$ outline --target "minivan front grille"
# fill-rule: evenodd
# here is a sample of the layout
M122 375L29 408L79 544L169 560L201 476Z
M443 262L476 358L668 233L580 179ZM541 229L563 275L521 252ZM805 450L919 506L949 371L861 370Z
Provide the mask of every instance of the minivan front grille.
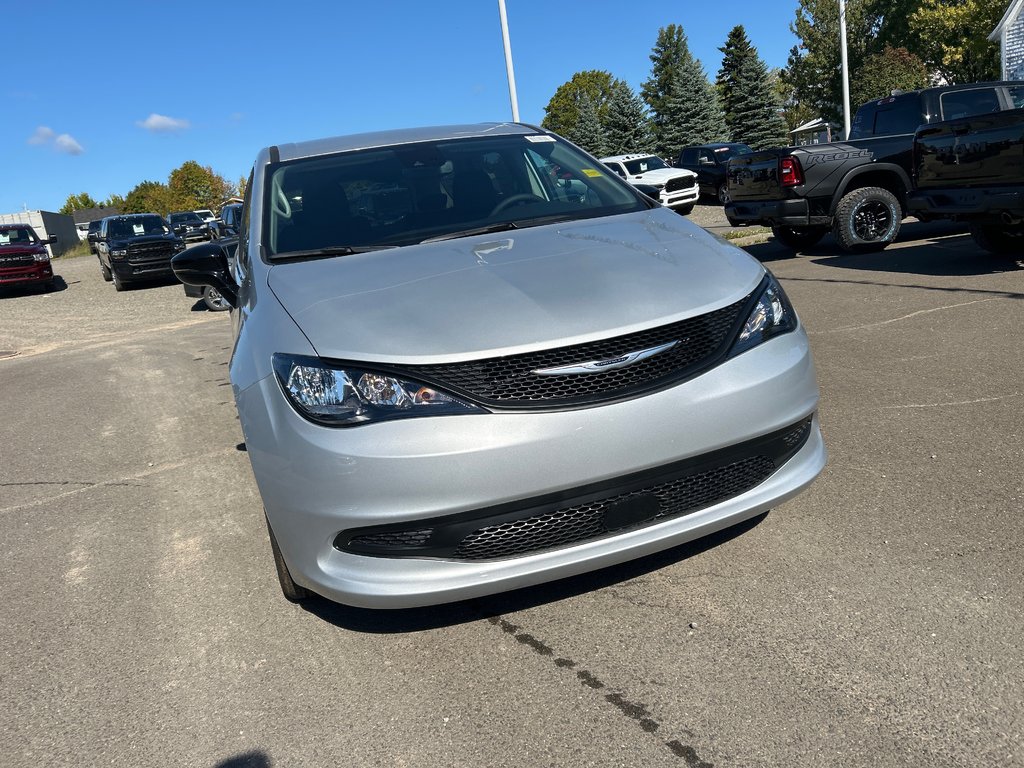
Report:
M339 532L333 546L342 551L381 557L430 557L465 561L486 560L513 557L576 544L688 515L749 491L768 479L803 447L812 432L813 418L809 417L782 430L731 447L611 481L560 493L449 516Z
M631 396L693 376L709 368L723 356L744 318L741 314L755 294L751 295L718 310L664 326L603 340L540 351L452 364L401 366L397 370L495 409L539 409L587 405ZM671 344L670 348L621 368L600 369L596 372L547 375L537 372L566 366L617 361L630 354Z

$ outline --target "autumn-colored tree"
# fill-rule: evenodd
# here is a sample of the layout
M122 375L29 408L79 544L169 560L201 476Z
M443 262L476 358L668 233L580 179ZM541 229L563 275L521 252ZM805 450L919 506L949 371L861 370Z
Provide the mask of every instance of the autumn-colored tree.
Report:
M75 211L99 207L101 205L86 192L69 195L64 204L59 210L60 214L70 215Z
M188 160L170 173L167 186L170 194L170 202L174 210L192 210L202 208L216 210L226 198L231 196L233 189L229 182L217 173L209 166L201 166L196 161Z
M122 208L124 213L157 213L161 215L167 215L173 208L170 190L164 183L146 180L138 184L125 196Z

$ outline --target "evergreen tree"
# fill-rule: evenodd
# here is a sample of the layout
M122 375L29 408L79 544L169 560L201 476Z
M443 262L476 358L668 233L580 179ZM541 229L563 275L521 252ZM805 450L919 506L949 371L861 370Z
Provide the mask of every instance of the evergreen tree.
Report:
M727 89L729 102L733 105L731 120L727 114L726 118L733 140L743 142L755 149L765 149L773 147L786 146L790 143L786 125L782 115L782 106L766 65L751 47L751 54L744 58L735 73L733 86Z
M737 25L730 32L724 46L718 49L723 53L722 63L716 79L716 87L727 125L735 138L737 136L734 126L737 111L743 107L742 95L737 91L737 80L740 69L746 60L757 55L748 38L743 25Z
M568 132L567 139L591 154L599 157L605 155L605 143L604 132L595 103L586 92L582 92L577 96L578 114L575 124Z
M685 34L681 26L671 24L659 30L656 42L649 57L652 63L651 75L642 85L641 94L650 109L651 128L656 149L661 153L665 144L664 133L667 129L665 117L669 99L672 95L672 86L685 60L692 59Z
M683 146L728 140L728 131L713 86L709 83L699 62L689 55L681 64L669 86L667 99L660 115L661 132L655 151L667 160L675 160Z
M615 87L608 103L608 111L604 126L605 149L610 155L650 152L653 144L649 121L642 99L625 83L620 81Z

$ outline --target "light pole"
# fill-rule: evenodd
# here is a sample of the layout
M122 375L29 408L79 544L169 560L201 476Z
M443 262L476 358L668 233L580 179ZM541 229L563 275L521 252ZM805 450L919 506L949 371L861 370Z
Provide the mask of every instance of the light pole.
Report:
M508 28L505 0L498 0L499 9L502 31L507 74L508 83L512 113L513 122L519 122L519 115L514 72Z
M842 75L844 128L844 140L848 140L851 128L849 85L849 73L847 49L846 14L846 5L845 0L839 0L839 13Z

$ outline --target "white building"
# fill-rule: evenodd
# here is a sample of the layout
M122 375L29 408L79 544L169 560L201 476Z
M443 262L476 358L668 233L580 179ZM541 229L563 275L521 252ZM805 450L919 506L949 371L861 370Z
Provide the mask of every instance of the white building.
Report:
M1001 46L1002 74L1002 80L1024 80L1024 0L1012 0L1005 14L988 39L992 41L999 41Z

